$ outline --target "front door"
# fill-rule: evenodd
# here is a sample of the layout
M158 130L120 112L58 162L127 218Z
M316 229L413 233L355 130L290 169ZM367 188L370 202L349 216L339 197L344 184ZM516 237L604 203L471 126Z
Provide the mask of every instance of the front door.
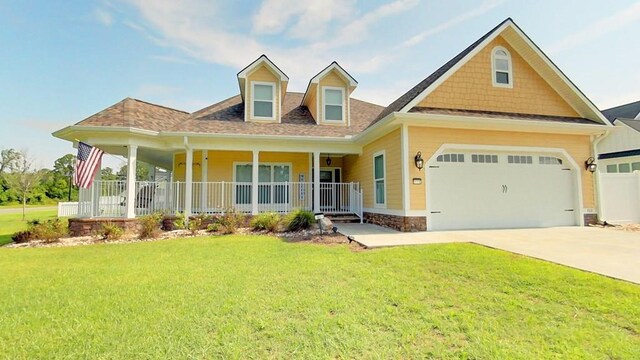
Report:
M335 184L340 182L340 168L321 168L320 173L320 207L322 212L336 212L339 199L337 198L338 192L336 189L337 184Z

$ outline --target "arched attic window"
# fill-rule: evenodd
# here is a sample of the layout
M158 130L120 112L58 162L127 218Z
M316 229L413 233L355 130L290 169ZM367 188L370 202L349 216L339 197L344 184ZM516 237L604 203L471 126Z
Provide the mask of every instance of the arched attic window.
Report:
M498 87L504 87L513 88L513 71L511 58L510 54L508 50L502 47L498 46L493 49L492 54L492 72L493 86Z

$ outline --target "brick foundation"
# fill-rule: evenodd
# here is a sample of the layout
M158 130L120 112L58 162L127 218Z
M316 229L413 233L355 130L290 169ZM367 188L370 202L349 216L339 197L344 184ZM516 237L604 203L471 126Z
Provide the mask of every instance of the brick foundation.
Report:
M595 224L598 222L598 215L596 214L584 214L584 226Z
M69 222L69 232L71 237L88 236L96 234L101 228L103 223L111 223L123 228L127 232L133 233L138 231L139 227L139 223L136 219L116 218L102 218L98 219L82 218L72 218L68 220Z
M426 217L404 216L390 215L366 212L363 214L366 222L391 228L399 231L406 232L426 231Z

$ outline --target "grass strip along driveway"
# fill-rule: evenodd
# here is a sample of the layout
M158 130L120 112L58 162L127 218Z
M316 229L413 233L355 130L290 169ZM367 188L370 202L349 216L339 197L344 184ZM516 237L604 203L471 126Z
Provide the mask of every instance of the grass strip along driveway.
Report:
M640 286L500 251L469 244L450 244L381 249L355 252L344 245L328 246L285 242L268 236L226 236L220 237L178 239L144 243L94 245L70 248L0 249L2 315L0 319L0 355L9 358L451 358L599 358L640 359Z

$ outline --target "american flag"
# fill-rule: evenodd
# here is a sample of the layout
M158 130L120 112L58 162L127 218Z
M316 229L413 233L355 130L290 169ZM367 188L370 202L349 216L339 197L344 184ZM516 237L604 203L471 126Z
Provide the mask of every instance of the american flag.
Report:
M81 188L87 188L91 186L96 173L100 169L101 159L104 152L96 147L93 147L82 142L79 142L78 149L78 153L75 166L74 183L77 186Z

